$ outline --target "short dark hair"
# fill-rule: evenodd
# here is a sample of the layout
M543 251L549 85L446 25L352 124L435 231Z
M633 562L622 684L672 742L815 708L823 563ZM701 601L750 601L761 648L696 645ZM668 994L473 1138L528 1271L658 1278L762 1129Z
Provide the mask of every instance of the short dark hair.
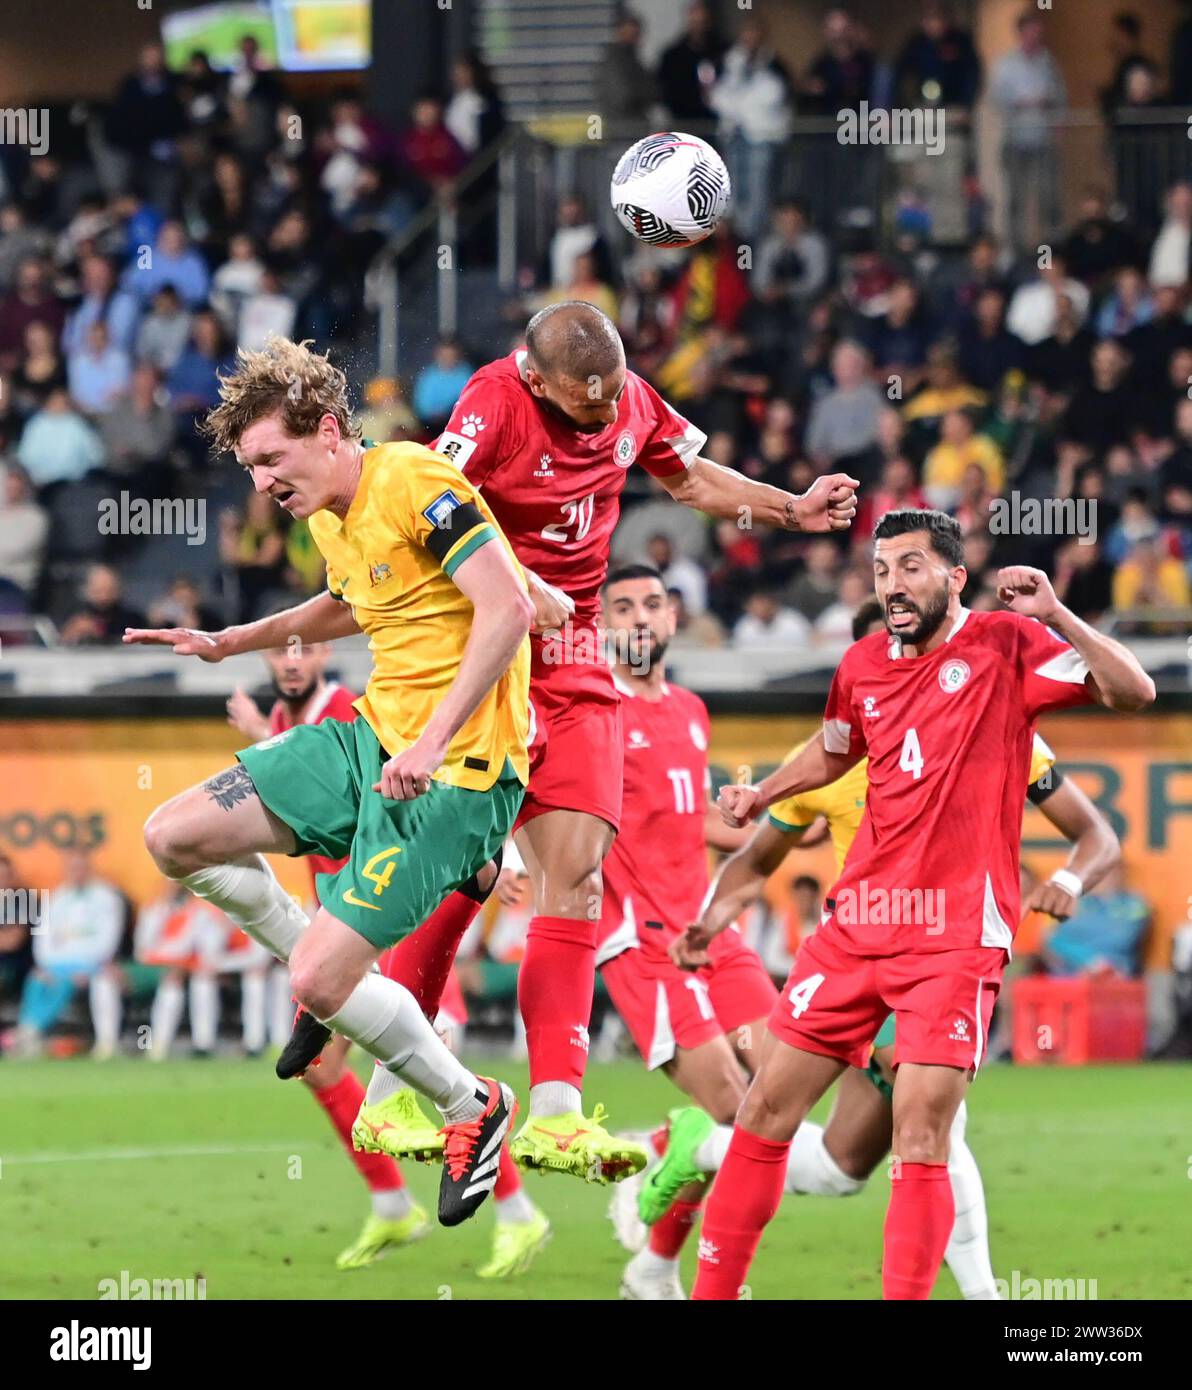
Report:
M875 540L886 539L918 531L927 532L932 549L952 567L963 566L963 538L960 525L954 518L939 510L906 508L889 512L882 516L874 528L873 536Z
M655 579L665 587L662 574L654 566L644 563L633 563L622 565L610 571L607 575L602 587L602 592L607 592L612 585L622 582L639 579Z
M550 305L538 311L530 320L526 328L525 341L530 364L545 375L556 374L581 382L591 376L607 377L623 363L623 346L615 325L601 310L586 302L569 300Z
M852 635L855 642L867 635L868 630L876 620L884 622L884 615L881 603L875 596L871 596L860 605L854 614L852 620Z

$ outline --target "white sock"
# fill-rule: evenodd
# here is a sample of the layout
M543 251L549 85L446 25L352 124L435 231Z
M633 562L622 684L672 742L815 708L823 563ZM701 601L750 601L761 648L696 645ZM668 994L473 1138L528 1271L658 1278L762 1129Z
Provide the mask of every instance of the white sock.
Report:
M526 1223L532 1220L538 1211L523 1189L519 1188L511 1197L494 1200L495 1218L498 1223Z
M635 1255L632 1262L640 1272L668 1272L674 1269L678 1262L678 1257L668 1258L653 1251L647 1246Z
M190 1029L192 1044L195 1049L206 1052L214 1052L218 1029L219 1007L218 983L214 976L208 975L192 974L189 983Z
M411 1208L412 1202L405 1188L394 1188L378 1191L373 1191L371 1195L372 1210L374 1215L381 1219L393 1221L398 1220L407 1215Z
M175 1040L185 1005L185 992L181 982L173 979L166 979L157 987L151 1008L150 1021L150 1033L151 1053L163 1057L167 1056Z
M853 1178L846 1174L832 1158L824 1145L824 1127L805 1121L795 1133L789 1153L784 1189L787 1193L842 1197L854 1195L864 1187L866 1180Z
M241 978L241 1015L243 1047L252 1054L261 1051L265 1045L266 1031L266 975L254 971L243 974Z
M378 1063L373 1069L366 1091L365 1104L374 1105L403 1089L408 1088L408 1084L401 1076Z
M553 1116L581 1110L582 1104L582 1097L579 1089L567 1083L561 1082L544 1082L530 1087L530 1115L535 1116Z
M700 1145L694 1155L694 1165L704 1173L714 1173L718 1171L727 1153L732 1134L732 1127L727 1125L718 1125Z
M271 1047L283 1049L289 1040L293 1025L295 1010L290 987L288 968L278 963L269 972L269 1038Z
M367 974L336 1015L320 1021L357 1043L389 1069L400 1073L415 1090L432 1100L449 1124L476 1118L483 1113L489 1100L485 1086L445 1047L411 993L401 985L376 973Z
M221 910L238 926L281 960L287 960L302 932L310 922L305 913L283 888L263 856L251 853L233 861L199 870L179 880L191 893L212 903Z
M115 1049L119 1040L122 1010L120 987L116 980L102 970L91 977L89 984L90 1006L96 1045L105 1048Z
M951 1131L948 1171L954 1197L955 1220L945 1257L965 1300L995 1300L999 1297L989 1255L987 1215L982 1179L976 1162L964 1139L967 1116L965 1105L962 1101Z

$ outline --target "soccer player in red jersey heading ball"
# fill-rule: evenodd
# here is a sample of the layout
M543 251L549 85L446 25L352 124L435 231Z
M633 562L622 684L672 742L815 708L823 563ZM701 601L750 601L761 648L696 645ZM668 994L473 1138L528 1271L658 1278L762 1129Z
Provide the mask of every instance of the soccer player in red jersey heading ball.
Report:
M615 1138L581 1112L595 966L595 925L601 914L601 864L620 822L623 754L619 699L597 632L599 596L628 469L640 465L680 503L741 524L825 532L849 527L855 508L855 480L843 474L827 475L800 497L753 481L700 457L705 435L668 406L646 382L626 368L623 346L614 324L591 304L569 301L542 309L527 326L525 347L478 370L468 383L435 448L453 458L483 496L529 575L537 615L532 640L531 699L547 727L547 753L532 775L518 821L517 844L531 877L535 904L519 980L519 1004L526 1027L531 1085L529 1116L511 1148L519 1163L605 1181L625 1176L647 1161L642 1145Z
M953 1199L947 1171L949 1130L968 1083L982 1060L991 1015L1018 919L1021 819L1035 720L1047 711L1096 701L1118 711L1138 711L1154 699L1154 685L1127 648L1091 628L1059 602L1044 572L1018 565L998 571L998 593L1010 611L971 613L959 604L966 577L958 522L935 510L905 510L887 513L875 526L874 582L888 631L864 638L848 650L831 685L822 732L796 757L758 785L725 787L720 800L727 823L738 827L779 799L829 784L867 754L869 786L865 815L840 877L826 900L823 924L801 948L768 1024L772 1039L739 1113L730 1145L707 1204L694 1298L737 1299L761 1234L780 1202L790 1141L803 1118L847 1066L864 1066L869 1046L889 1011L896 1019L892 1186L884 1233L883 1294L888 1299L926 1299L934 1284L953 1225ZM696 964L708 946L708 928L692 928L682 941Z

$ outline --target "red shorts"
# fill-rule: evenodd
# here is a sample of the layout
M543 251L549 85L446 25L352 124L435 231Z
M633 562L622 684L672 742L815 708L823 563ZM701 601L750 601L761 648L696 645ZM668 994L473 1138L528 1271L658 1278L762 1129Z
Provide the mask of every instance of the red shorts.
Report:
M598 816L615 829L619 827L622 806L623 754L620 702L608 665L589 662L544 664L541 642L532 642L531 697L537 717L545 725L546 743L542 757L533 768L516 826L554 809L576 810Z
M801 944L789 977L769 1019L769 1031L789 1046L836 1058L850 1066L865 1068L873 1039L891 1011L896 1017L895 1068L902 1062L944 1065L975 1071L983 1058L991 1015L999 991L1007 955L1002 948L980 947L864 958L843 949L832 939L830 922Z
M650 1071L673 1059L676 1050L697 1048L742 1026L768 1017L778 994L759 958L731 929L718 938L710 966L697 972L682 971L669 961L646 955L640 948L628 948L599 967L609 995Z

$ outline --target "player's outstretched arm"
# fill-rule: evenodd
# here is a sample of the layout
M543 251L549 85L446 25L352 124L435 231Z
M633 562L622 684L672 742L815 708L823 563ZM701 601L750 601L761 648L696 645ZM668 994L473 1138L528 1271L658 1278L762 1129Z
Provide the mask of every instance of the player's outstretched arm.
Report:
M795 531L824 532L848 529L855 513L857 480L844 473L829 474L817 479L805 494L798 495L751 480L736 472L701 457L683 473L657 479L676 500L714 517L731 519L749 528L754 524Z
M168 645L178 655L194 655L207 662L218 662L231 655L286 646L296 638L301 642L316 643L352 635L360 631L349 605L324 592L289 610L248 623L210 632L179 628L151 629L126 629L122 639L125 644Z
M535 610L524 584L504 546L494 539L484 543L452 571L451 579L472 603L474 611L470 630L455 679L416 742L387 761L375 789L394 800L411 799L427 791L433 773L442 765L451 741L511 663L530 630Z
M1025 566L1011 566L999 570L997 580L999 598L1016 613L1035 618L1054 630L1076 650L1089 668L1088 685L1098 702L1118 712L1136 712L1155 700L1154 683L1128 648L1085 623L1057 599L1048 577L1043 571Z
M830 753L824 748L822 730L804 746L796 756L758 784L746 785L729 784L721 789L718 803L725 822L730 826L741 826L777 801L827 785L841 777L861 759L863 752L844 754Z
M1084 792L1066 777L1038 808L1073 846L1063 873L1037 885L1024 906L1026 910L1039 910L1059 920L1066 920L1075 911L1080 894L1092 888L1107 873L1121 862L1121 846L1108 821ZM1077 883L1070 883L1073 875Z
M673 962L682 969L697 970L708 963L707 949L713 938L725 929L760 898L766 881L780 866L789 850L798 844L801 832L794 830L785 832L768 822L757 827L746 843L727 859L718 872L698 922L689 925L684 932L671 943L669 950Z

